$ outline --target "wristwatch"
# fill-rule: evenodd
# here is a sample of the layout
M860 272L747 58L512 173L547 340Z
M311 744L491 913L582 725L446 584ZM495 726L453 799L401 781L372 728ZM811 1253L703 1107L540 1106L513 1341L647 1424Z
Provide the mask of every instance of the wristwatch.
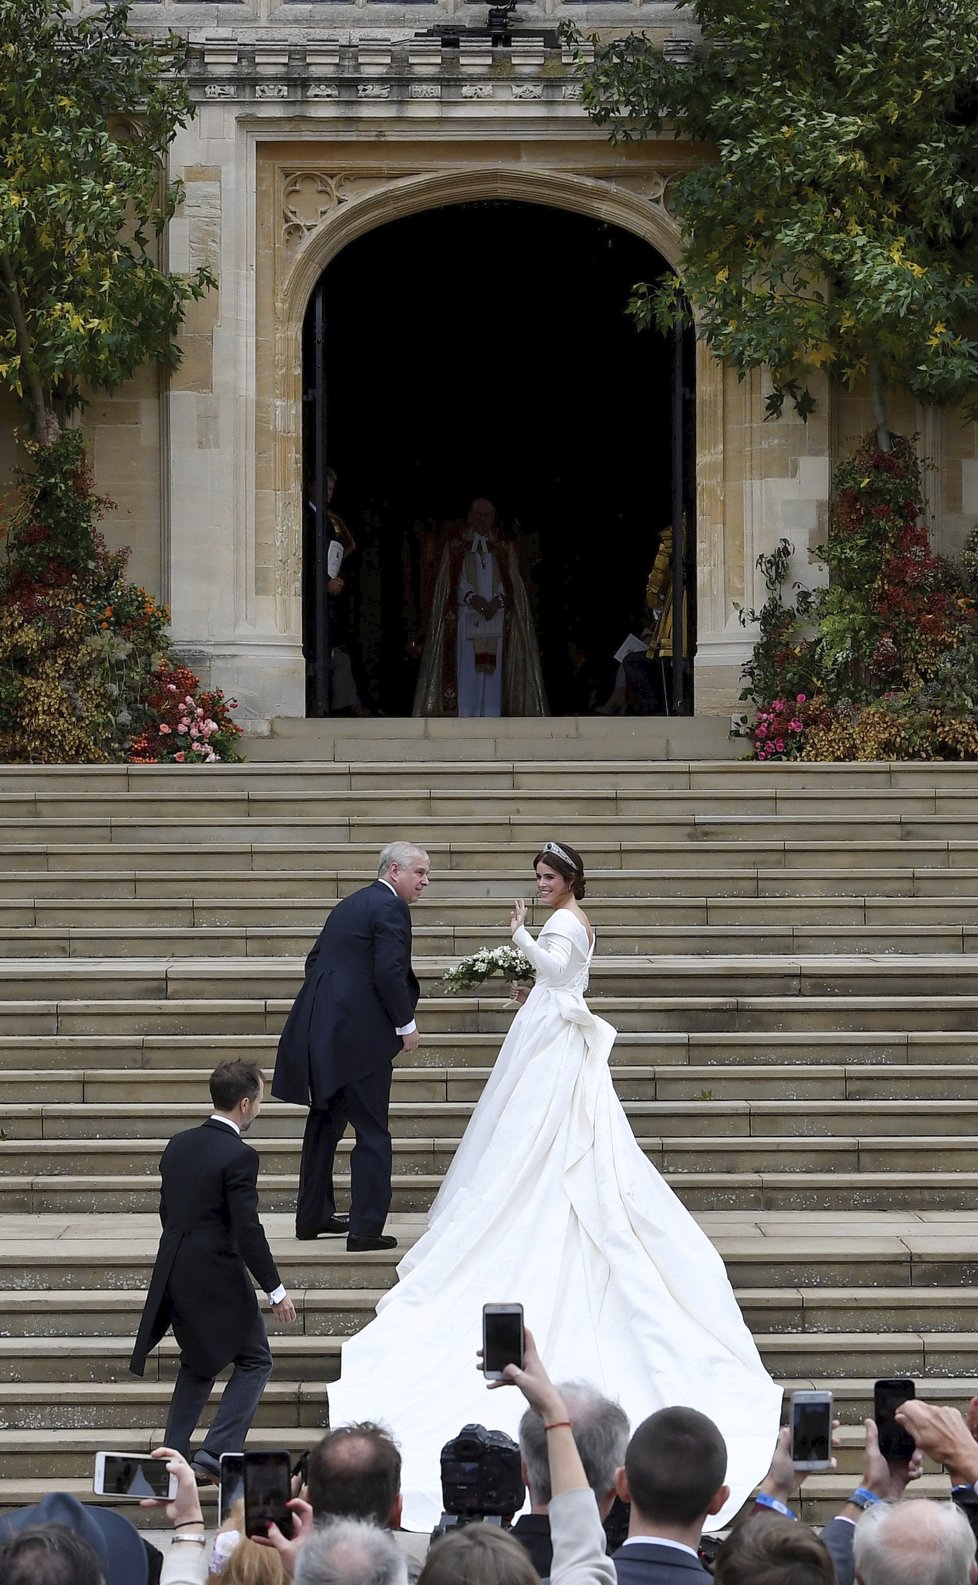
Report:
M864 1511L882 1500L878 1495L862 1487L858 1487L848 1500L849 1503Z

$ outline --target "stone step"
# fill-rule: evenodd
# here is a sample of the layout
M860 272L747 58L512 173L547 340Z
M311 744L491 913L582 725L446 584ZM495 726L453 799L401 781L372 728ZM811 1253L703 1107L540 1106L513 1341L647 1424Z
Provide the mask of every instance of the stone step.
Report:
M836 1101L824 1099L815 1108L809 1099L716 1098L702 1093L691 1099L626 1099L623 1106L635 1133L650 1152L685 1147L697 1151L715 1140L735 1151L752 1144L764 1149L773 1141L790 1156L787 1166L810 1145L821 1152L830 1143L838 1150L857 1148L860 1154L897 1144L906 1152L908 1111L906 1100L885 1101L875 1097ZM74 1145L86 1156L95 1144L131 1145L145 1140L153 1148L176 1132L198 1125L206 1096L155 1104L142 1094L135 1100L131 1092L126 1101L13 1102L5 1108L0 1151L23 1147L24 1155L40 1143L59 1151ZM390 1132L409 1151L413 1142L425 1148L434 1140L460 1141L478 1096L454 1099L393 1100L390 1109ZM951 1167L962 1148L971 1148L978 1129L978 1102L972 1099L919 1101L913 1105L914 1138L924 1152L943 1141ZM269 1101L263 1106L261 1131L254 1143L265 1158L288 1156L300 1147L306 1109ZM204 1090L200 1078L192 1089Z
M645 1030L653 1019L663 1031L712 1037L712 1033L747 1035L803 1033L805 1038L832 1031L848 1040L851 1035L888 1032L895 1023L898 1043L940 1025L945 1035L974 1030L978 1017L978 995L893 995L885 996L630 996L590 996L591 1009L624 1032ZM292 1004L292 998L173 998L128 1000L5 1001L2 1025L11 1036L194 1036L209 1038L235 1028L239 1042L253 1036L278 1037ZM419 1003L418 1015L425 1040L434 1033L495 1035L498 1041L512 1024L512 1005L499 998L428 998Z
M964 955L887 955L697 956L602 953L591 965L590 986L592 997L694 998L708 985L712 998L792 1000L888 998L893 1006L931 995L962 1003L975 983L975 965ZM289 1006L302 981L303 961L297 958L94 959L56 960L24 958L0 964L0 1000L22 1006L43 992L47 1009L53 1001L142 1003L149 1009L161 1001L200 1001L253 999L256 1012L284 999ZM461 1011L465 998L449 998L442 976L455 964L455 957L415 956L414 969L432 1005L445 1000ZM503 992L502 980L492 986Z
M311 813L282 814L276 800L269 800L269 813L237 817L206 807L199 816L175 812L164 818L129 810L117 816L93 814L91 800L76 814L14 817L8 813L0 825L4 845L84 845L90 843L148 844L180 851L224 843L283 844L295 851L319 844L361 843L379 852L394 830L410 827L411 839L427 845L479 841L497 851L511 847L532 855L557 823L586 828L590 842L631 852L637 843L659 841L686 848L724 843L831 843L843 847L852 819L826 811L824 798L812 802L823 811L797 814L652 813L618 807L639 802L642 795L608 795L606 809L581 810L577 797L566 795L566 809L554 808L545 794L536 812L483 813L478 796L465 799L473 808L433 813L424 810L425 798L391 798L389 813L349 813L349 794L331 815L322 813L313 797ZM879 812L872 810L873 842L880 848L939 844L975 854L976 816L966 813ZM527 805L533 794L508 795Z
M591 820L604 815L646 819L654 823L725 818L748 824L816 818L822 826L857 823L868 818L888 830L891 822L919 818L965 823L978 819L978 793L973 782L953 787L930 785L835 789L829 801L822 786L775 786L760 780L740 785L668 787L653 773L593 768L579 779L555 777L545 761L536 770L494 767L451 782L425 776L421 767L378 785L352 784L350 774L321 777L307 787L245 787L239 782L194 780L173 788L102 788L94 811L91 791L47 788L0 789L0 830L27 822L109 823L153 820L158 822L271 821L289 825L308 818L324 824L424 819L485 820L488 824L522 818Z
M799 1212L716 1210L693 1213L721 1255L737 1291L793 1287L807 1289L861 1288L923 1290L938 1287L978 1288L978 1234L972 1218L962 1217L952 1209L850 1210L841 1219L837 1210L812 1207ZM155 1204L143 1214L119 1213L110 1218L81 1211L11 1215L0 1217L0 1271L5 1291L89 1291L94 1267L102 1287L117 1291L146 1287L160 1234ZM426 1225L421 1215L395 1215L391 1229L400 1240L396 1250L361 1255L348 1255L341 1237L300 1244L293 1237L294 1178L282 1210L266 1213L265 1223L278 1265L290 1291L389 1287L397 1263Z
M804 1212L833 1208L838 1216L849 1210L970 1210L978 1187L978 1172L942 1168L944 1141L935 1141L928 1161L905 1146L903 1165L898 1142L886 1141L872 1151L831 1149L828 1141L815 1141L809 1154L776 1148L711 1151L707 1140L698 1149L649 1149L645 1152L659 1165L663 1178L691 1212L730 1209L760 1214L767 1211ZM52 1146L44 1150L44 1172L18 1172L4 1153L5 1171L0 1172L0 1213L21 1215L97 1213L108 1216L151 1212L158 1206L158 1182L152 1157L125 1156L109 1144L100 1158L94 1150L88 1168L84 1154L75 1146L68 1171L51 1173ZM427 1213L454 1152L450 1141L442 1148L426 1152L395 1147L391 1205L393 1214ZM262 1179L260 1201L263 1211L290 1212L295 1202L296 1170L278 1174L273 1170ZM785 1158L796 1154L802 1165L782 1171ZM348 1194L347 1179L337 1174L337 1193ZM954 1155L968 1161L964 1147Z
M664 919L659 925L601 926L601 950L612 955L647 955L651 946L667 941L671 955L724 956L749 950L763 956L883 954L974 955L978 949L978 924L917 924L890 927L762 923L720 926L687 926ZM0 956L7 960L25 958L88 960L94 958L296 958L308 950L319 926L224 927L201 926L183 929L163 926L141 929L118 922L112 928L38 927L15 921L15 928L0 931ZM490 927L414 924L414 952L448 957L470 955L500 934L498 917Z
M622 1028L627 1008L606 1002L598 1009L620 1027L610 1060L620 1087L625 1081L616 1070L625 1069L641 1084L640 1068L662 1068L661 1083L695 1087L687 1098L701 1096L702 1089L723 1085L725 1072L745 1067L759 1097L784 1081L786 1098L804 1098L807 1084L819 1085L822 1072L835 1084L846 1074L846 1094L864 1099L892 1087L912 1098L918 1080L935 1099L954 1097L940 1094L943 1073L955 1084L974 1072L962 1059L973 1054L973 1025L950 1031L937 1027L937 1014L918 1030L845 1030L843 1044L836 1029L727 1032L719 1029L658 1031ZM124 1086L122 1092L100 1096L108 1100L132 1099L132 1089L180 1064L179 1072L205 1079L216 1063L231 1054L245 1053L271 1073L275 1060L278 1034L229 1035L220 1031L164 1034L40 1034L0 1035L0 1076L21 1072L42 1086L59 1080L65 1087L58 1100L86 1099L90 1067L116 1077L111 1082ZM469 1086L479 1069L492 1067L508 1017L500 1012L498 1026L485 1033L431 1029L434 1013L426 1021L423 1047L413 1054L413 1068L395 1069L395 1084L416 1071L427 1078L443 1071L454 1074L459 1084ZM43 1099L45 1091L9 1096L10 1100ZM729 1009L720 1003L720 1017Z
M739 1289L736 1295L747 1326L755 1333L782 1333L793 1337L840 1332L978 1332L978 1294L970 1287L894 1288L807 1288L787 1285L783 1287ZM72 1342L81 1337L134 1337L146 1292L141 1287L118 1290L24 1290L5 1293L0 1336L58 1338ZM298 1317L287 1335L348 1337L370 1321L383 1289L364 1287L343 1289L292 1289ZM53 1387L45 1400L49 1423L55 1423L63 1403ZM0 1421L9 1428L8 1410L15 1398L0 1392ZM276 1412L295 1395L290 1384L276 1399ZM143 1399L149 1390L140 1382L134 1399L145 1418ZM75 1424L140 1423L134 1420L109 1421L76 1419ZM72 1402L80 1413L86 1402L81 1387ZM20 1423L31 1424L30 1409L20 1409ZM148 1402L159 1402L159 1387ZM272 1332L281 1331L272 1320Z
M943 897L808 896L732 897L587 898L587 913L602 943L644 938L646 946L665 941L675 953L677 930L708 942L733 929L755 941L769 931L788 943L799 932L812 931L827 943L818 950L831 953L833 936L855 943L873 933L891 942L931 938L938 929L959 940L973 938L978 922L978 896L950 894ZM159 956L172 950L169 943L191 933L202 940L252 942L265 936L279 944L294 938L294 954L318 932L336 904L336 899L229 898L221 900L191 898L27 899L0 904L0 954L33 955L18 943L46 939L44 954L57 949L77 956L106 954L106 940L132 938L141 944L160 939ZM482 944L504 935L503 897L439 897L436 890L412 909L414 942L472 937ZM216 956L229 951L246 955L246 947L222 947ZM513 893L524 878L512 877Z
M760 1356L774 1377L816 1375L839 1379L851 1373L865 1376L867 1364L879 1376L960 1377L974 1364L978 1333L842 1333L754 1334ZM73 1338L69 1350L61 1338L0 1338L0 1383L54 1382L85 1383L127 1381L132 1338ZM334 1381L339 1374L341 1337L276 1334L272 1342L276 1381ZM147 1360L146 1378L172 1382L179 1367L179 1355L172 1338L167 1338Z
M295 791L322 786L346 786L351 789L403 785L427 788L439 785L484 786L490 777L510 777L510 786L546 786L631 785L699 789L731 788L786 789L822 788L832 798L840 788L882 792L892 789L973 789L973 765L965 761L872 761L811 764L794 761L768 765L742 759L723 758L657 759L648 753L648 739L640 739L640 753L629 756L619 750L637 734L620 735L621 723L599 729L596 739L606 730L615 742L615 753L601 759L596 741L578 745L575 765L553 758L553 743L580 735L563 720L552 730L543 731L548 750L540 754L541 723L534 724L534 732L511 732L517 752L507 759L494 751L483 760L452 758L464 735L464 723L452 723L452 741L442 736L442 758L392 759L362 759L359 753L369 740L358 739L357 752L344 761L331 757L320 761L256 761L220 766L219 772L188 766L0 766L0 792L34 792L170 792L201 787ZM246 748L275 740L245 738ZM704 729L704 718L696 718L697 733ZM347 743L355 740L347 722ZM595 723L585 728L591 738Z
M675 849L666 844L600 851L601 867L588 868L589 897L614 903L632 899L648 909L650 897L799 898L927 898L941 903L950 896L978 896L978 845L955 850L942 843L914 850L872 846L771 843L766 849L720 846L682 851L682 867L675 866ZM0 869L0 904L25 907L65 903L160 902L186 906L292 902L325 912L330 902L368 883L374 872L339 861L331 865L299 867L295 850L257 845L201 849L195 868L160 867L146 850L93 848L6 849ZM486 849L484 866L472 852L455 850L434 873L432 903L481 896L506 902L533 889L527 865L494 847Z
M633 1060L640 1052L623 1045L613 1052L612 1070L617 1092L624 1102L636 1101L672 1103L736 1101L817 1102L821 1105L849 1101L973 1102L974 1066L958 1063L888 1065L876 1062L814 1065L721 1065L722 1052L714 1065L664 1066L640 1065ZM137 1094L143 1107L170 1108L183 1103L205 1083L219 1053L203 1051L197 1068L125 1070L117 1068L54 1070L0 1068L0 1107L81 1103L93 1106L131 1103ZM463 1066L395 1069L391 1100L396 1104L472 1103L480 1097L492 1067ZM277 1114L269 1101L262 1110L265 1120Z

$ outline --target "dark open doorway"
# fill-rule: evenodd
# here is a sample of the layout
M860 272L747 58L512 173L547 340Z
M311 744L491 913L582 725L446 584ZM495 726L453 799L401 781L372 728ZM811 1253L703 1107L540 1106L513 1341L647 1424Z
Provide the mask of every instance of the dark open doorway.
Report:
M518 525L521 562L533 605L551 714L587 713L609 694L615 682L614 650L641 622L645 586L661 529L672 517L672 345L663 335L637 332L624 311L633 285L668 268L646 242L614 225L568 212L523 203L488 201L449 206L390 223L351 243L326 269L307 316L304 352L306 500L312 499L317 411L325 433L329 464L340 474L333 505L357 539L357 556L348 562L348 645L365 705L388 715L410 715L432 585L447 523L463 518L473 497L490 497L503 524ZM310 713L314 713L314 516L307 513L305 559L306 650L310 659Z

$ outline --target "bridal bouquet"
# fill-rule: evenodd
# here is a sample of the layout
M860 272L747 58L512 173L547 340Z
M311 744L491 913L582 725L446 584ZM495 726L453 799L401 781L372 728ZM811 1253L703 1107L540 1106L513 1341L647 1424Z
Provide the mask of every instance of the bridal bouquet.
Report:
M465 958L443 975L443 981L448 987L450 994L461 994L482 985L494 974L499 974L510 980L532 985L535 979L535 970L524 954L517 947L503 945L495 948L482 947L475 953Z

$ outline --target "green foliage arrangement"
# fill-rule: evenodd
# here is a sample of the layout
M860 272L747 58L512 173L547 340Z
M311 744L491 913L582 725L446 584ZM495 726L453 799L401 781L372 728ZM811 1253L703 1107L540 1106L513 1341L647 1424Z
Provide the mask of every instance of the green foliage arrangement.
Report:
M640 323L666 326L694 310L699 335L743 376L762 367L770 373L769 415L780 415L787 400L803 418L814 408L813 378L820 369L849 387L868 379L880 451L889 449L886 391L903 387L924 400L975 407L978 355L972 328L978 313L978 91L974 67L978 0L739 0L693 0L684 9L701 28L701 43L687 55L664 55L657 39L635 35L598 45L583 90L588 111L619 140L672 134L703 145L704 160L669 183L668 200L683 226L683 274L637 290L632 309Z
M871 436L837 468L827 541L814 554L831 573L827 589L801 591L794 607L784 602L782 589L792 546L783 540L774 556L758 560L770 595L762 611L741 612L742 622L757 622L760 637L746 669L742 698L752 700L757 712L749 729L757 758L774 759L978 758L978 529L971 535L960 566L931 553L926 526L920 465L912 443L896 436L888 452Z
M0 510L0 536L6 537L6 556L0 567L0 762L45 763L180 759L178 742L169 753L163 726L172 707L167 687L175 675L166 658L168 610L125 578L128 550L109 550L96 525L109 503L95 494L79 431L65 431L48 444L28 443L31 467L18 473L18 489L12 504ZM240 758L233 741L239 730L226 713L231 706L219 693L201 695L193 673L179 670L181 720L190 714L197 730L187 734L187 763Z
M174 368L180 356L175 340L187 301L201 297L215 282L206 267L182 277L159 268L155 242L182 198L181 185L163 178L166 149L191 110L184 74L186 42L175 33L161 40L131 33L129 0L107 4L78 18L67 0L0 0L0 383L26 404L35 441L46 440L54 404L77 404L86 389L113 390L149 358Z

